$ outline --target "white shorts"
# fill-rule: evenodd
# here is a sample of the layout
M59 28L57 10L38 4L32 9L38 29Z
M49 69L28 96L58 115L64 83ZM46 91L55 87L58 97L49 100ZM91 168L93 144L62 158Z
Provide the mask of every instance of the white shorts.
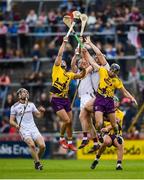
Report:
M42 136L39 131L37 127L32 127L34 128L26 128L28 129L21 128L20 130L20 134L21 138L25 141L26 139L31 138L35 141L38 137L42 137Z
M80 99L80 110L83 109L87 102L93 98L90 94L84 94L86 95L82 95ZM93 96L94 96L94 95L93 94Z

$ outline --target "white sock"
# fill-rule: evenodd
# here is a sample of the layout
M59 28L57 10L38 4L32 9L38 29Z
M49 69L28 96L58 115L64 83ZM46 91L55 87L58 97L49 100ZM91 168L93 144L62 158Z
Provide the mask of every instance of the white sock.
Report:
M83 140L87 140L88 138L87 137L83 137L82 141Z
M94 142L95 147L97 144L98 146L98 142Z
M68 140L68 144L72 144L72 143L71 139L69 142Z
M64 137L60 137L60 141L65 140L65 138Z

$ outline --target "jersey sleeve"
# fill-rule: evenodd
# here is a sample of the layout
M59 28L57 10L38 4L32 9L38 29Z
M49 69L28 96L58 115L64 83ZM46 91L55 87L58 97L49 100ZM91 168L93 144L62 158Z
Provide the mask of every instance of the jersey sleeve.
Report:
M10 115L16 115L16 111L13 105L10 110Z
M61 67L61 65L58 65L58 66L54 64L53 67L52 71L53 70L54 71L58 71Z
M32 112L38 112L38 110L34 104L32 102Z
M103 67L108 70L110 69L110 67L108 63L106 63Z
M73 79L74 79L75 75L75 73L71 72L69 72L70 78Z
M104 76L105 72L107 71L106 68L102 67L100 67L98 73L99 71L100 76Z

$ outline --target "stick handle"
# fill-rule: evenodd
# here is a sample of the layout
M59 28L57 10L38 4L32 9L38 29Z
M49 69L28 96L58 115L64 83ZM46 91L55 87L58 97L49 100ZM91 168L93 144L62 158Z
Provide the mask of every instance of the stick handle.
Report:
M73 29L73 28L75 24L75 22L73 22L69 30L66 35L66 37L69 37L70 34Z
M75 91L74 97L73 97L71 105L71 107L72 109L77 95L79 86L80 86L81 80L79 80L79 82Z
M74 33L74 36L77 41L82 49L84 46L83 44L77 35Z

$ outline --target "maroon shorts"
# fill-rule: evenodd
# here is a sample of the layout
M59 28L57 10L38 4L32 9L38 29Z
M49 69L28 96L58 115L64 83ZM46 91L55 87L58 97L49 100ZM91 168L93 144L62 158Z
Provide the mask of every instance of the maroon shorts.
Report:
M114 102L113 98L109 97L105 97L97 93L96 96L96 98L94 104L94 111L97 112L95 111L100 111L107 114L114 113L114 111L115 113Z
M55 112L56 112L63 109L67 112L71 111L71 104L69 99L67 98L52 97L51 102L51 104Z

